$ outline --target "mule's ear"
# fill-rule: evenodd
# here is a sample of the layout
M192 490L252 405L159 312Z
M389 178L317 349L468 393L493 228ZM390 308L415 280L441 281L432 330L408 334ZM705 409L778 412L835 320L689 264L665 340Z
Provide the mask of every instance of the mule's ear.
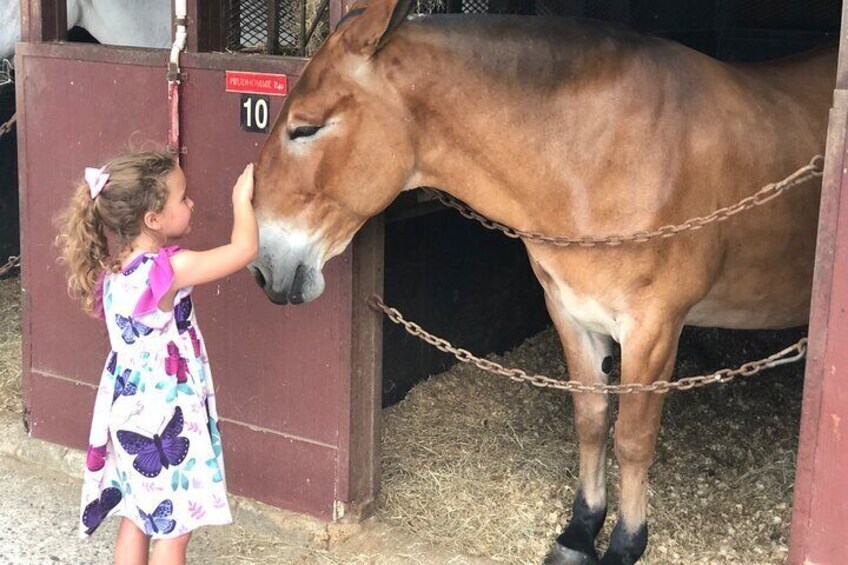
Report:
M369 55L374 54L386 44L395 30L404 22L415 0L364 0L357 1L340 21L337 27L341 34L344 42L351 50Z
M397 27L401 25L406 19L414 4L414 0L394 0L389 4L393 4L391 15L385 28L377 43L377 50L383 47Z

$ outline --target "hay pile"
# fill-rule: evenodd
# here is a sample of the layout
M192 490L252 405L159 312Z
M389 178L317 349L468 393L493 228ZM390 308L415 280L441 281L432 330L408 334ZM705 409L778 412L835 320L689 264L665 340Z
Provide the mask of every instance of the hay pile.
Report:
M19 277L0 280L0 410L9 411L21 411L21 319L20 296L21 290Z
M578 467L576 442L569 395L516 384L467 366L459 366L418 385L404 401L384 412L382 492L378 501L378 518L435 543L452 546L465 553L488 556L509 563L538 563L568 518ZM667 402L656 462L652 468L649 516L650 542L644 563L731 564L783 563L786 559L804 364L796 364L728 385L672 395ZM800 332L735 332L686 329L675 376L695 375L765 356L795 342ZM558 377L566 376L556 333L548 329L498 360L509 366L518 366ZM610 448L610 517L598 543L604 547L611 529L617 494L617 468Z

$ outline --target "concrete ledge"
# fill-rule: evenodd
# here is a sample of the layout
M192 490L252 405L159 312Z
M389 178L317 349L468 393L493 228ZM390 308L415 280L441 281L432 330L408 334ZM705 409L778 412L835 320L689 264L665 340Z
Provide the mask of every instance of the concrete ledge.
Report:
M340 529L350 529L350 525L339 525L329 524L308 516L276 508L251 499L241 497L229 494L234 520L241 525L263 536L284 539L293 546L308 548L328 548L330 539L337 537L330 533ZM82 450L73 449L31 437L25 432L20 413L6 412L0 411L0 454L42 466L79 479L83 477L85 462L85 454Z
M300 514L270 506L254 500L229 494L234 522L263 537L285 539L287 543L297 547L328 549L330 536L329 530L333 528L333 524L329 524L307 515Z

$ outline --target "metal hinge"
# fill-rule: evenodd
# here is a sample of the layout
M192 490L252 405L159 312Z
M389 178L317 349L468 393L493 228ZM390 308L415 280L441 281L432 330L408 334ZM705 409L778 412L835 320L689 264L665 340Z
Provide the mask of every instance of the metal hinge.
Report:
M333 507L333 521L339 521L345 516L346 512L346 505L343 501L335 500Z
M166 74L166 78L168 82L175 82L180 83L188 81L188 73L180 71L173 63L169 63L169 68Z

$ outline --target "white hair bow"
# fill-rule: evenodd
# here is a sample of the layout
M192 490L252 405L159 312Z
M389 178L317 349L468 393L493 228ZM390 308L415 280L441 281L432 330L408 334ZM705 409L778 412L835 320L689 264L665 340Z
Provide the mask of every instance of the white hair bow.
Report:
M100 194L108 182L110 175L104 172L105 166L98 169L97 168L87 167L85 170L84 178L90 189L91 198L94 199Z

